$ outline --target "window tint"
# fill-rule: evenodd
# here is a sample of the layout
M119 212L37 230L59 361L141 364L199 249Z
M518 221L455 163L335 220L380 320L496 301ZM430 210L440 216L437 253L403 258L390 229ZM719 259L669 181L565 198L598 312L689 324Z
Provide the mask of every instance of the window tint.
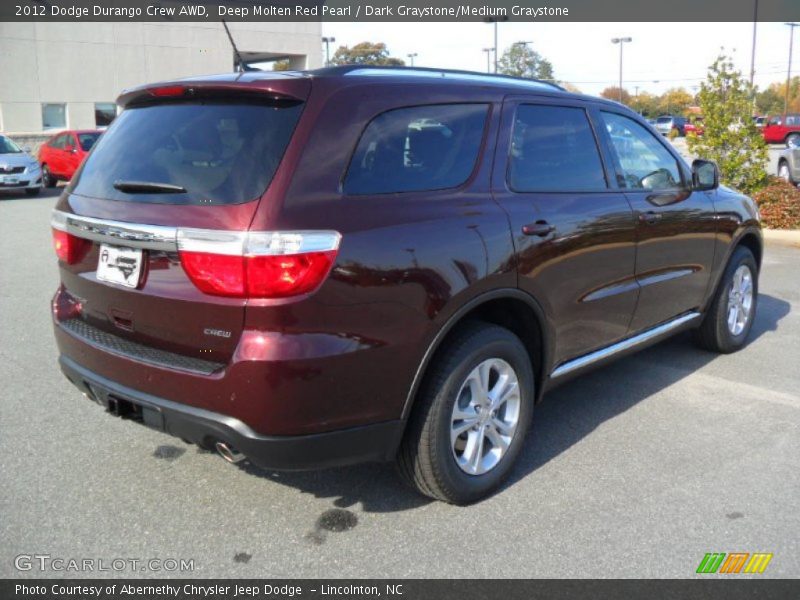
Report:
M677 161L654 135L633 120L614 113L602 112L602 117L608 130L611 141L619 160L622 171L620 185L634 189L657 190L674 190L682 187L682 180Z
M344 183L344 193L354 195L391 193L452 188L465 182L475 166L482 139L488 108L486 104L465 104L461 105L432 105L391 110L376 117L364 131L348 168Z
M508 178L510 187L516 191L528 192L539 191L588 191L605 189L607 185L597 145L584 109L539 105L522 105L517 110L513 127L510 163Z
M116 116L117 115L116 104L112 103L95 103L95 123L97 127L109 126Z
M88 152L93 146L100 136L100 133L79 133L77 135L79 144L82 150Z
M51 129L66 128L66 104L46 104L42 104L42 120L44 129Z
M74 189L75 194L133 202L184 204L233 204L255 199L265 191L282 157L302 109L302 104L282 105L211 101L152 105L125 109L100 138L85 164ZM156 183L175 185L185 188L187 193L126 193L113 187L117 181Z
M67 134L60 134L54 138L49 144L51 148L60 149L64 149L66 140L67 138Z

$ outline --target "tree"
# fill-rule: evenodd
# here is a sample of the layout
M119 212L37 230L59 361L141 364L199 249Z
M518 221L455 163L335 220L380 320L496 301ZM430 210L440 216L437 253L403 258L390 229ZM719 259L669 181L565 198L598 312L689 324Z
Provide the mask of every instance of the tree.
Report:
M706 81L701 84L699 99L703 117L704 134L700 137L691 135L687 139L690 151L696 155L716 161L720 169L722 181L731 186L750 194L766 183L767 175L765 168L768 158L768 152L762 136L751 117L752 105L751 87L739 71L734 70L731 58L721 54L709 68Z
M658 105L658 112L665 114L681 115L685 113L687 108L694 103L694 97L687 91L683 87L668 89L660 98Z
M575 85L571 83L567 82L558 82L565 90L571 93L578 94L584 93Z
M363 65L386 66L405 66L404 61L390 56L385 43L374 43L365 41L355 45L351 48L347 46L340 46L331 59L331 65Z
M617 86L611 86L604 89L600 94L601 97L615 101L620 101L620 88ZM622 91L621 102L626 105L631 105L631 97L629 92L623 88Z
M504 51L498 62L498 73L518 77L551 81L555 81L552 64L526 44L517 41Z
M632 109L647 117L652 117L657 116L658 112L659 98L653 94L645 91L641 92L632 99L629 105Z
M291 70L291 65L290 60L287 59L283 60L278 60L273 63L273 71L287 71Z
M778 84L772 84L766 89L756 94L756 108L757 112L763 115L769 115L782 114L784 107L784 96L779 93L778 88L783 87Z

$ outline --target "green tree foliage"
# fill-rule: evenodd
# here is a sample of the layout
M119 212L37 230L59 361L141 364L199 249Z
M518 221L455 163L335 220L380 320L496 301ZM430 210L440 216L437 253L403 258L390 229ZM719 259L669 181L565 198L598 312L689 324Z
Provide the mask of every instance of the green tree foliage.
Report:
M287 71L291 70L291 62L287 59L285 60L278 60L273 63L273 71Z
M553 65L526 44L518 42L512 45L504 51L498 62L498 73L518 77L554 81Z
M611 100L616 101L620 101L620 88L617 86L611 86L605 88L600 94L601 97ZM622 91L622 97L621 102L626 105L631 106L632 97L628 91L623 88Z
M766 166L768 154L762 135L751 118L752 104L751 88L740 72L735 70L731 58L721 54L709 68L706 81L702 83L699 95L699 100L704 119L704 136L688 136L687 141L691 152L697 156L713 160L719 165L723 183L747 193L752 193L765 184L767 179Z
M405 61L390 56L385 43L374 43L365 41L355 45L353 47L341 46L337 49L331 60L331 65L363 65L386 66L405 66Z
M657 107L660 114L683 115L688 107L694 104L694 97L682 87L669 89L661 96Z
M774 83L764 90L756 95L756 106L759 113L766 115L770 115L783 114L784 110L786 87L786 82ZM789 90L789 97L788 112L792 113L796 113L800 112L800 76L796 76L791 79Z
M660 99L659 97L653 94L643 91L632 98L629 106L634 110L647 117L653 117L658 116L658 110Z

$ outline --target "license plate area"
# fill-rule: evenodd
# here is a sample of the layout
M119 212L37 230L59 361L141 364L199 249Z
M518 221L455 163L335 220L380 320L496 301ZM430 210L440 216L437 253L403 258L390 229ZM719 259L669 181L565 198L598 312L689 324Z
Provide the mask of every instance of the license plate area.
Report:
M143 250L137 249L101 244L99 254L96 276L98 280L129 288L137 288L140 282L143 258Z

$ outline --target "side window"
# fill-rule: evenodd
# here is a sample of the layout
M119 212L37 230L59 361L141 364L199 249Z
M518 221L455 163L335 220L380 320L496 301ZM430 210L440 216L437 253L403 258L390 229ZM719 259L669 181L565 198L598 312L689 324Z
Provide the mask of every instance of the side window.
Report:
M677 161L655 136L632 119L614 113L602 112L602 116L609 134L610 139L618 158L622 171L620 185L630 189L655 190L673 190L682 188L682 179Z
M380 194L453 188L465 182L474 169L480 148L488 110L487 104L461 104L419 106L392 110L379 115L371 121L362 135L345 176L343 191L351 195Z
M51 147L55 149L63 149L65 145L66 134L61 134L56 136L50 144Z
M519 192L597 191L607 189L607 184L596 141L584 109L543 105L521 105L517 109L513 126L509 168L507 176L510 189Z

